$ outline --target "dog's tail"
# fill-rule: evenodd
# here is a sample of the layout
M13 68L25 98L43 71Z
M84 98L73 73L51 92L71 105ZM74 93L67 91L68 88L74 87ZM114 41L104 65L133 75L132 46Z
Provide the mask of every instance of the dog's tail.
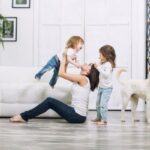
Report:
M121 69L117 72L116 76L117 80L122 84L124 84L124 80L123 82L120 78L120 74L121 76L122 72L127 72L127 70L125 69Z

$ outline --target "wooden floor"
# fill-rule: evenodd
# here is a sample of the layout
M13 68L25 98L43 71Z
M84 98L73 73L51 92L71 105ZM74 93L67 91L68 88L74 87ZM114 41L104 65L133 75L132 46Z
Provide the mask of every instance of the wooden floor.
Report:
M9 123L8 119L0 119L0 150L123 150L121 149L130 150L150 150L150 126L143 121L145 120L144 113L138 113L138 117L141 121L132 125L130 117L130 112L126 112L127 119L126 123L120 123L120 112L109 112L108 124L107 127L100 127L94 124L89 121L95 116L95 112L89 112L88 121L84 124L67 124L64 120L60 119L36 119L32 120L28 123L22 124L17 124Z

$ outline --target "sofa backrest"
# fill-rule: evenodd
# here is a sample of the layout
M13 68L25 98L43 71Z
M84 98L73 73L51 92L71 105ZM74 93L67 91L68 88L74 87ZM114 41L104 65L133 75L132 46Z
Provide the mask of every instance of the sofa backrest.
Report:
M65 101L70 101L71 97L71 95L70 95L72 83L68 81L61 78L58 79L57 84L56 84L54 89L51 89L49 86L49 80L51 79L52 71L45 74L40 81L34 79L34 76L37 71L39 71L40 68L34 67L0 67L0 102L10 102L13 96L13 102L15 102L15 103L19 101L27 103L27 99L32 102L38 102L42 100L44 96L49 97L47 96L53 97L58 99L62 99ZM21 93L26 93L21 99L19 95ZM37 95L45 95L41 98L40 96ZM34 98L34 96L38 97L39 98Z
M9 83L20 82L18 83L23 82L36 82L36 81L34 77L37 72L38 72L40 68L38 67L9 67L1 66L0 69L0 83L4 83L8 82ZM52 72L48 72L41 78L41 82L48 82L52 74Z

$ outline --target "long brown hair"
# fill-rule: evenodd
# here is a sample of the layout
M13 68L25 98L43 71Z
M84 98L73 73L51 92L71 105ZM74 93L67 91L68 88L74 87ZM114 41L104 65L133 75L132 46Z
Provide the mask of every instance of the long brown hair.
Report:
M78 36L74 36L70 37L66 44L66 48L75 48L76 45L80 42L84 44L84 39L83 41L82 37Z
M90 87L91 91L94 91L97 86L98 86L99 82L99 71L95 68L94 64L92 64L90 72L87 76L89 78L90 82Z
M104 45L106 46L101 47L99 50L100 53L105 57L107 61L111 63L113 68L117 67L116 66L115 59L116 61L116 55L115 51L113 47L109 45Z

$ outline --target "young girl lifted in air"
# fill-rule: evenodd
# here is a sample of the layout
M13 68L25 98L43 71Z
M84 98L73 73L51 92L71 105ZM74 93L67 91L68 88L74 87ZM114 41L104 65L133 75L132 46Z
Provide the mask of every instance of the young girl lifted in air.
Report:
M106 45L102 47L99 49L100 58L99 56L100 62L99 64L96 64L97 68L98 69L100 74L99 79L99 81L98 92L96 105L97 115L96 119L92 120L92 121L97 123L99 125L105 125L107 124L107 120L108 102L109 101L112 91L113 87L112 78L113 69L115 66L115 62L116 56L115 51L113 47L109 45Z
M46 72L51 70L54 69L54 72L52 77L49 82L49 84L52 88L54 87L56 83L58 78L58 75L60 64L61 59L62 61L63 51L53 56L47 63L35 76L36 79L40 80L41 78ZM81 64L77 62L77 53L82 49L84 42L84 40L79 36L72 36L67 42L66 46L67 52L67 62L70 63L78 68L81 68Z

